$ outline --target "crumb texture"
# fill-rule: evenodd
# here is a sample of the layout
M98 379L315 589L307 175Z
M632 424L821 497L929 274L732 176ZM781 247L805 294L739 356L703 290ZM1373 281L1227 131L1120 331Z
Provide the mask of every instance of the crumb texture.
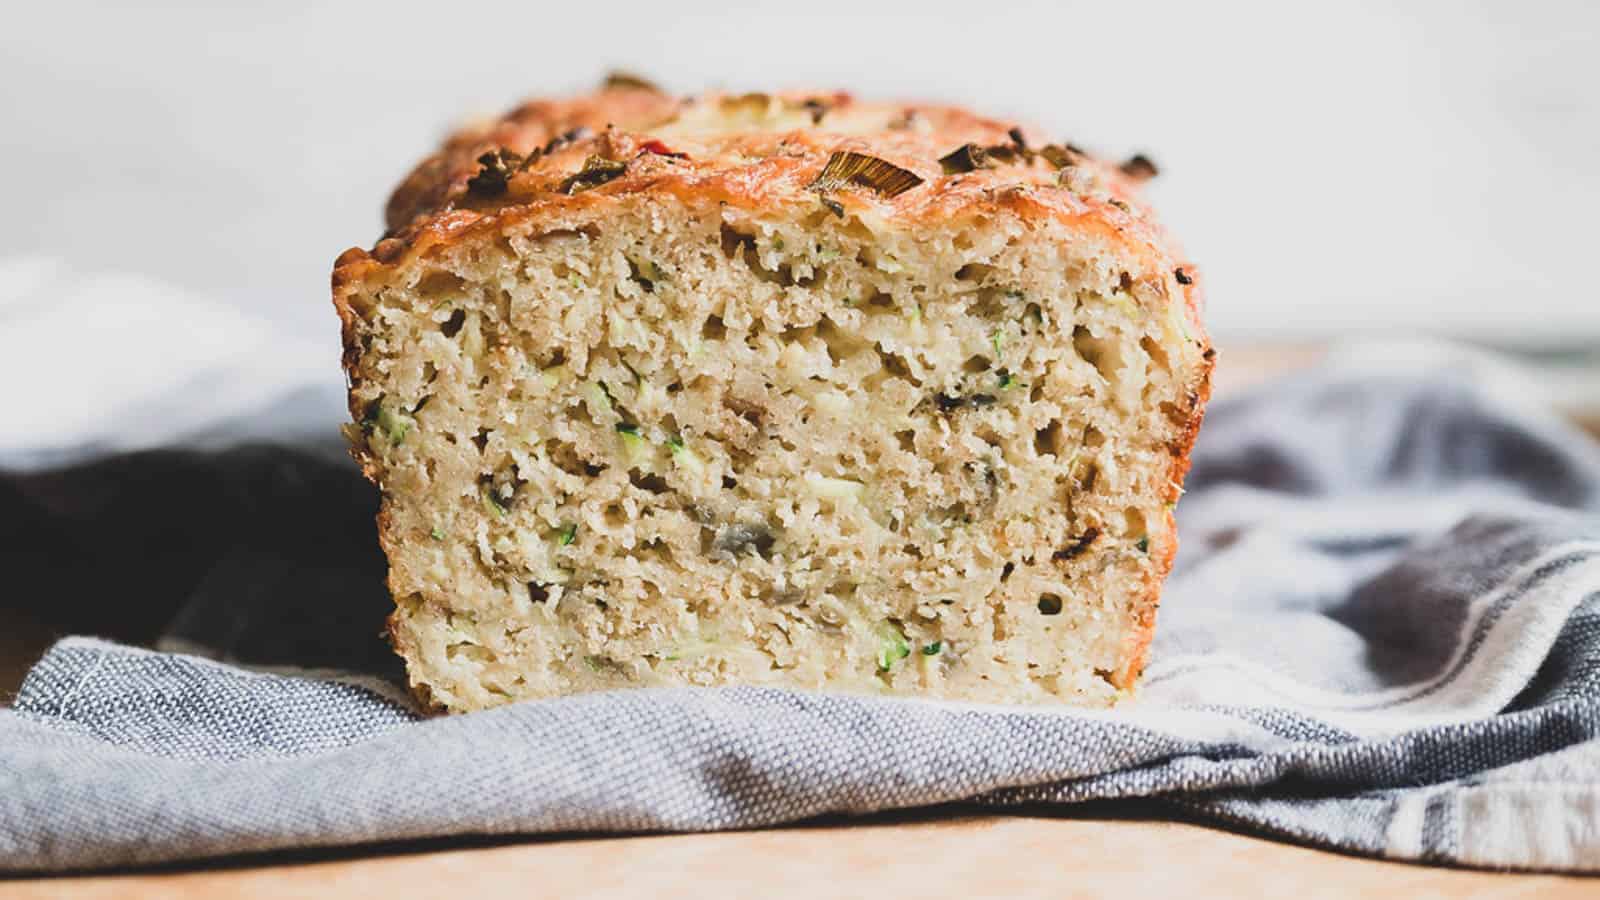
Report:
M346 254L334 283L345 331L356 453L384 494L380 526L397 607L389 627L418 692L439 707L461 711L570 692L651 685L748 683L1011 702L1108 705L1134 685L1152 629L1159 588L1176 548L1172 514L1203 405L1211 356L1189 292L1195 279L1142 219L1119 229L1115 174L1073 175L1032 153L1013 141L1015 178L1056 184L1104 177L1106 215L1066 186L1076 217L1010 198L961 193L967 161L896 166L915 179L915 211L878 181L814 183L839 145L874 151L855 118L847 136L828 131L826 118L767 129L681 110L647 134L596 136L588 150L687 147L718 160L715 167L630 181L625 163L594 185L562 183L603 167L590 152L557 171L543 153L490 176L498 205L444 231L450 212L417 213L403 251ZM733 160L718 142L746 142L758 130L809 148L769 182L728 187L769 157ZM893 109L876 126L894 144Z

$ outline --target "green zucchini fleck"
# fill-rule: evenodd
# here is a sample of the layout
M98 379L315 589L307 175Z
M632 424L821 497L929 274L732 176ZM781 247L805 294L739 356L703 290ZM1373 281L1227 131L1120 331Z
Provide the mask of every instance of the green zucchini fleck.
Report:
M895 663L909 656L911 648L906 636L894 623L885 621L879 632L880 644L877 659L879 672L889 672Z
M622 443L624 450L631 465L642 466L650 459L651 453L650 442L641 434L637 425L629 423L618 423L615 428Z
M939 654L942 648L942 641L935 641L925 645L921 649L921 653L925 656L933 656Z
M385 437L392 446L400 446L414 423L412 418L386 405L380 405L377 411L375 423L378 430L382 432Z
M485 484L481 490L482 500L498 518L505 518L509 512L509 508L495 495L492 485Z

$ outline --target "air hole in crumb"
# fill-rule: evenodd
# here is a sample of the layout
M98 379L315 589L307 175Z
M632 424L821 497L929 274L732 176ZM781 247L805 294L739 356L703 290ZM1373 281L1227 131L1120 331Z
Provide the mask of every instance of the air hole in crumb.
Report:
M712 545L713 555L736 559L742 556L754 555L769 560L776 541L776 536L770 527L761 523L733 523L718 529Z
M1109 382L1114 381L1122 363L1118 346L1112 339L1095 337L1084 325L1078 325L1073 331L1073 345L1078 355L1095 368L1102 377Z
M645 275L644 271L638 263L632 259L628 259L629 279L646 292L654 293L654 281ZM652 265L651 272L656 271Z
M724 475L721 479L721 483L724 490L734 490L737 486L737 481L732 477Z
M816 323L816 334L825 342L831 365L836 368L840 367L846 359L862 347L861 343L842 333L831 319L825 316Z
M908 429L896 432L895 436L901 449L905 452L910 453L915 453L915 432Z
M924 559L924 555L920 548L915 543L906 543L903 548L904 553L914 559L920 561Z
M462 278L452 273L443 271L433 271L422 277L418 283L416 290L430 305L436 305L440 302L460 298L466 283Z
M1158 369L1164 372L1170 369L1170 361L1165 349L1149 336L1145 336L1140 339L1140 346L1150 358L1152 364Z
M1091 525L1082 533L1073 539L1065 546L1051 553L1051 559L1055 561L1064 561L1074 559L1086 552L1089 548L1100 535L1100 528Z
M562 471L572 475L588 475L587 467L574 445L561 441L549 441L545 447L545 456Z
M1006 582L1016 569L1014 562L1007 561L1003 567L1000 576L1000 580L1002 583Z
M1076 325L1073 331L1073 339L1074 347L1080 357L1098 369L1101 345L1085 325Z
M668 394L677 394L683 390L683 385L679 381L674 381L669 384L666 389Z
M629 481L634 487L652 494L667 494L671 489L662 477L653 473L640 473L635 470L629 472Z
M1099 470L1097 463L1089 462L1083 466L1083 474L1076 478L1080 490L1086 492L1093 489L1097 481Z
M719 235L721 248L724 254L728 259L732 260L740 256L745 246L754 246L756 239L725 224L720 227Z
M429 361L424 363L422 373L422 377L424 384L432 384L436 379L438 374L437 369L433 362Z
M1082 441L1083 446L1087 448L1098 448L1104 446L1106 442L1106 435L1098 428L1092 425L1087 425L1084 430Z
M474 444L478 449L480 453L485 452L488 440L491 432L488 429L480 428L472 439Z
M496 658L492 651L480 645L464 641L450 644L446 647L446 657L452 662L460 658L466 659L485 664L494 662Z
M701 328L701 337L706 340L723 340L726 336L727 330L723 319L717 315L712 315L707 317Z
M1124 510L1124 535L1131 539L1138 539L1147 537L1148 528L1147 521L1142 511L1136 508L1130 507Z
M1040 596L1037 605L1038 610L1041 614L1049 616L1055 616L1061 613L1063 606L1062 600L1060 596L1048 593Z
M758 430L762 427L766 410L761 404L750 399L738 396L732 393L725 393L722 399L725 406L739 417L749 423Z
M1035 450L1037 455L1042 456L1047 454L1054 456L1059 454L1061 428L1059 421L1052 421L1045 427L1037 431L1035 437Z
M457 336L463 327L465 322L465 311L457 308L448 319L440 325L440 329L446 338L453 338Z
M815 281L815 276L799 279L794 278L790 263L782 263L776 270L767 268L762 262L757 247L757 240L753 235L742 233L725 224L721 228L721 246L728 259L742 262L759 280L785 287L799 285L808 286Z
M982 281L994 272L994 267L986 264L978 263L967 263L959 268L955 274L956 279L964 281Z
M553 229L531 237L531 243L536 246L559 245L582 246L585 241L593 242L600 237L600 231L592 225L577 229Z
M546 602L549 598L549 594L546 586L537 583L529 582L527 587L529 598L532 602L541 604Z
M1119 283L1119 288L1124 292L1130 292L1134 286L1134 280L1129 272L1125 271L1120 274Z
M612 503L603 508L604 520L608 526L615 527L619 527L627 523L628 517L620 504Z
M514 507L520 485L507 471L492 475L481 475L478 479L479 494L488 503L492 505L499 516L503 517Z
M905 380L916 386L920 386L921 380L916 378L906 360L897 354L883 349L880 346L876 348L881 364L885 370L895 377Z
M969 374L980 374L989 371L992 366L992 362L987 356L981 355L974 355L967 360L963 366L963 371Z
M871 297L867 301L866 305L874 307L885 308L893 308L896 304L894 298L889 294L882 291L875 291Z

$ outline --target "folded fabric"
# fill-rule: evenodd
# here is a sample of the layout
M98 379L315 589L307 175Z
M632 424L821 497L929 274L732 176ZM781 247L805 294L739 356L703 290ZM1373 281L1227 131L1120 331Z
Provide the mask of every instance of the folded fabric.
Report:
M377 630L387 602L369 519L373 498L352 468L332 457L333 435L251 446L150 449L179 440L141 442L139 453L71 453L71 468L52 468L35 448L61 445L48 433L0 449L0 521L8 522L0 560L29 591L100 592L178 610L158 653L80 637L59 642L30 673L11 710L0 711L0 869L57 870L160 862L256 851L466 834L727 829L964 800L999 807L1155 796L1177 810L1312 844L1382 857L1481 866L1600 872L1600 453L1591 440L1507 394L1471 355L1442 350L1404 372L1369 364L1333 366L1216 404L1203 432L1179 520L1182 543L1141 697L1108 712L1005 707L741 688L620 692L532 702L460 717L422 718L404 696ZM287 381L279 392L296 422L337 404L337 384ZM251 416L253 436L269 433L273 413Z

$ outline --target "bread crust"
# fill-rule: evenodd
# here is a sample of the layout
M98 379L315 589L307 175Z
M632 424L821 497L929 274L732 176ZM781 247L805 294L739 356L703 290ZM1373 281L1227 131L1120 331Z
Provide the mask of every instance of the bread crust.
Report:
M646 87L620 84L571 99L529 101L498 118L456 131L400 183L386 206L387 232L369 249L351 248L338 258L332 274L333 303L340 317L352 418L362 419L356 388L362 383L359 288L405 269L436 251L517 225L540 233L598 221L625 199L640 194L667 195L688 206L727 205L755 211L787 208L870 216L902 229L1004 211L1024 222L1049 219L1116 248L1133 277L1174 308L1204 353L1188 389L1180 438L1170 444L1171 464L1165 490L1167 534L1174 534L1171 505L1177 501L1208 396L1215 355L1201 321L1203 278L1138 193L1149 166L1118 168L1064 144L1071 164L1062 168L1038 152L1047 144L1030 128L941 105L868 103L841 92L797 92L677 98ZM831 156L851 151L884 160L921 178L920 185L893 196L850 184L824 194L812 188ZM1169 539L1133 608L1136 627L1129 637L1124 667L1108 676L1121 689L1136 684L1153 636L1162 583L1172 566L1178 542ZM948 172L940 159L967 145L1013 148L1012 160L969 171ZM570 193L565 189L591 158L626 166L614 178ZM378 482L377 463L359 440L352 451L369 479ZM400 539L381 513L378 532L386 553ZM503 177L474 182L490 168Z
M676 98L644 87L616 86L574 98L530 100L495 120L461 128L412 170L392 194L386 207L387 232L369 251L354 247L337 258L333 279L336 304L349 284L468 234L526 221L555 220L600 212L631 194L659 191L689 203L723 203L749 209L795 204L817 207L820 196L809 187L835 151L852 151L883 159L922 177L922 185L893 197L861 189L842 190L829 196L852 211L865 207L875 215L907 227L1006 208L1026 218L1048 216L1111 240L1172 282L1169 289L1182 298L1193 333L1204 335L1197 271L1139 194L1141 180L1066 143L1087 190L1061 184L1061 169L1033 152L1024 160L945 175L940 159L965 145L1006 146L1020 136L1029 150L1047 145L1031 127L978 116L960 108L933 104L863 102L844 92L793 92ZM560 185L593 156L628 164L623 175L572 196L561 192ZM496 193L475 192L468 186L483 169L482 155L503 150L525 160ZM741 129L740 122L759 106L756 126ZM1193 284L1181 285L1173 273L1181 267Z

